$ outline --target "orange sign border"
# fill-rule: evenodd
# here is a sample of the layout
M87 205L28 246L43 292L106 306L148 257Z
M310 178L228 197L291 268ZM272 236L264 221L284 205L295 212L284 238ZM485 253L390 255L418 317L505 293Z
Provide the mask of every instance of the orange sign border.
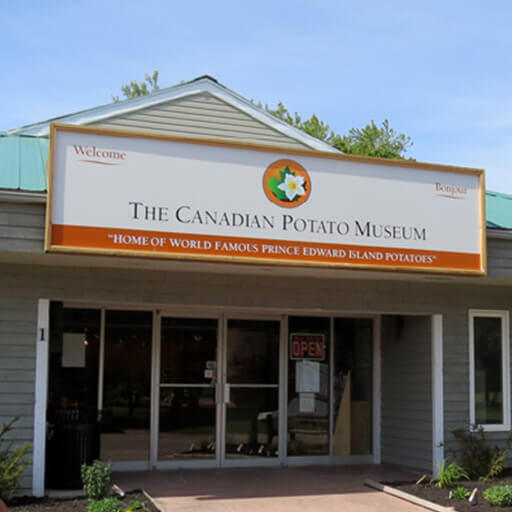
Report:
M61 123L50 123L50 145L47 166L47 183L48 190L45 225L45 251L74 254L78 253L87 254L124 256L153 257L164 259L193 260L231 262L265 265L286 265L304 267L330 267L369 270L412 272L434 274L487 275L487 267L485 200L485 171L481 169L419 162L408 160L392 160L380 158L364 157L306 149L227 141L216 139L191 138L137 131L72 125ZM138 139L149 139L207 146L214 146L238 149L343 161L428 170L477 176L479 180L480 236L480 270L464 269L449 269L433 267L419 267L383 266L372 264L361 264L326 262L294 261L279 259L273 260L251 257L192 255L185 253L159 253L121 249L107 249L57 245L52 243L52 225L53 179L56 137L58 132L79 133Z

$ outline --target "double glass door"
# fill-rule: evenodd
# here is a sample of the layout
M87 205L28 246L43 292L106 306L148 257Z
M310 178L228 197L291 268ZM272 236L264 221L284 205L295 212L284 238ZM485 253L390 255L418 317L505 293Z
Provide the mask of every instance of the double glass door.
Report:
M278 458L280 324L280 320L228 319L209 319L162 317L160 323L160 347L158 436L157 463L189 461L194 465L203 460L205 465L220 465L231 459L247 459Z

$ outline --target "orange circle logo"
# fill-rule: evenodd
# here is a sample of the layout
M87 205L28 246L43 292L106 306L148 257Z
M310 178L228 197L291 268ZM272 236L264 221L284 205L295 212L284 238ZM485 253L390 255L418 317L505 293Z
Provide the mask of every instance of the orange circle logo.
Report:
M270 201L279 206L287 208L292 208L300 206L307 201L311 192L311 180L308 173L301 165L294 161L283 159L275 162L268 166L263 177L263 187L265 194Z

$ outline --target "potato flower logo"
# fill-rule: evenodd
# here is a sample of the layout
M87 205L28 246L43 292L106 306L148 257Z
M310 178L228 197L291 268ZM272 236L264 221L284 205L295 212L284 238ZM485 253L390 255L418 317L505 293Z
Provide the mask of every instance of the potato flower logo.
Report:
M301 205L308 199L311 191L311 181L307 172L301 165L294 161L282 159L272 163L266 170L263 177L263 185L264 191L268 199L275 204L287 208L293 208Z

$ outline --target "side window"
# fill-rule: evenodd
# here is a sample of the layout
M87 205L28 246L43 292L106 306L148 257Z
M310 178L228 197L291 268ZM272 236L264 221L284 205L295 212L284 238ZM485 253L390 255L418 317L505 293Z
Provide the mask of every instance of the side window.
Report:
M488 431L510 430L510 404L509 315L507 311L495 311L471 310L469 315L470 381L470 424L481 426Z

